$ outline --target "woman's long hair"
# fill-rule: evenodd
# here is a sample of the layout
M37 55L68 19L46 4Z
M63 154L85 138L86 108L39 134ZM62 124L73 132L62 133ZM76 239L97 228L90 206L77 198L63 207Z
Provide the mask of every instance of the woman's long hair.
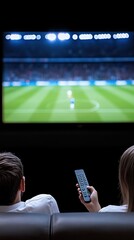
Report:
M120 159L119 166L119 182L122 198L123 204L127 204L128 206L128 212L133 212L134 210L134 144L127 149L125 151L122 155Z

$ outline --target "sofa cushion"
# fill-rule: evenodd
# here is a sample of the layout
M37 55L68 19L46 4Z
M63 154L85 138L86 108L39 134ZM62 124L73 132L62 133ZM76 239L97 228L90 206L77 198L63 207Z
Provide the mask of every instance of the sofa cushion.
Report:
M51 240L88 240L101 240L99 239L108 240L134 240L134 213L100 213L99 213L77 212L79 213L69 213L53 214L52 219L51 228L52 226L51 233Z
M45 214L29 213L0 213L0 240L49 240L50 226L50 215Z

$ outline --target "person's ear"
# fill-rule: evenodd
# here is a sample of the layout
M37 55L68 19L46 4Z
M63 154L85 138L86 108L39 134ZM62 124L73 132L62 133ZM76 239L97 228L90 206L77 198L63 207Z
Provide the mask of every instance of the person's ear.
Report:
M20 187L21 192L25 192L25 177L23 176L21 180Z

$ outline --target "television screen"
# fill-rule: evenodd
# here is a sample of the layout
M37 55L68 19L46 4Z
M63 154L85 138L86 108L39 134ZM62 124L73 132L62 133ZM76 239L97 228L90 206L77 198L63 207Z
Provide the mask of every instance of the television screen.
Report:
M3 32L2 39L2 44L3 48L2 53L2 123L6 124L13 123L75 123L79 124L88 123L134 123L134 32L94 32L66 31L60 32L56 31L42 32Z

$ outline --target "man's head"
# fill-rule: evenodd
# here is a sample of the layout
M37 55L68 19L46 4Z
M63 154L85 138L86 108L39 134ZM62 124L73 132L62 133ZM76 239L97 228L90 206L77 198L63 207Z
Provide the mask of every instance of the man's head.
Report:
M4 153L0 153L0 205L9 205L14 203L15 202L18 191L19 189L21 193L21 183L23 179L23 166L21 161L17 156L10 152L2 152ZM23 187L22 189L24 190Z

